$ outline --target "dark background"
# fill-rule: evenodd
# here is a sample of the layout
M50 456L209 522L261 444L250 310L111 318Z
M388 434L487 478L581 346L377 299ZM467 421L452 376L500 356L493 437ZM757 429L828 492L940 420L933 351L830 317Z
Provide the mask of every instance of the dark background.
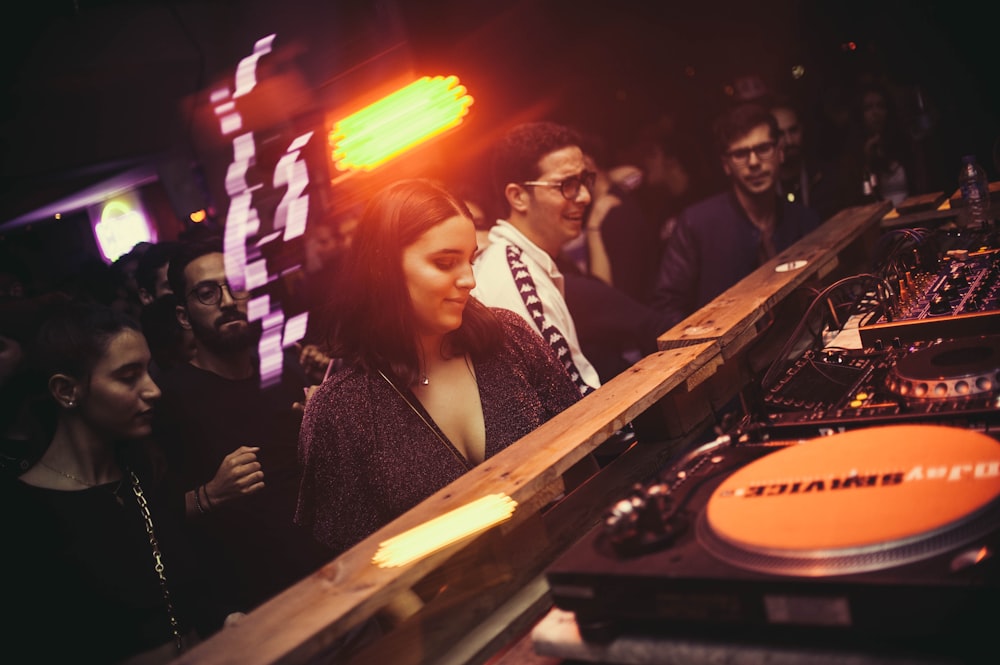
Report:
M234 67L260 37L278 33L266 75L276 91L273 103L259 110L258 126L279 136L322 124L324 118L412 75L457 74L476 101L462 128L384 171L384 177L415 172L439 177L485 198L487 146L502 130L520 120L547 118L570 123L605 140L612 148L625 145L639 126L663 116L672 117L680 133L704 143L709 119L730 99L726 88L742 75L757 73L772 87L791 93L807 108L807 137L820 140L831 113L845 104L845 91L860 72L869 71L891 82L902 106L913 105L920 91L936 148L931 171L931 191L954 189L961 155L974 152L995 180L1000 94L994 85L991 20L943 2L835 2L831 0L699 1L695 2L527 0L499 2L468 0L283 0L39 0L23 4L4 22L0 116L0 243L29 242L37 248L77 234L46 228L46 218L31 219L31 212L129 168L154 161L167 184L190 186L188 163L205 169L209 198L226 148L212 141L205 97L211 86L231 80ZM801 79L790 75L794 64L805 68Z

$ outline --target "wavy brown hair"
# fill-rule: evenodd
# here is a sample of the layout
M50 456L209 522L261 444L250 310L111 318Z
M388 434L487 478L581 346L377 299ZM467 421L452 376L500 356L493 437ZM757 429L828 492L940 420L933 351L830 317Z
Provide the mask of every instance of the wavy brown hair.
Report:
M463 202L435 182L423 179L410 179L396 182L379 191L366 207L357 228L351 249L345 257L330 299L333 321L327 340L333 355L367 372L388 371L407 386L414 383L419 375L420 367L414 311L402 268L403 251L429 229L456 215L472 219L471 213ZM445 336L443 352L455 356L468 353L474 357L492 352L502 344L502 332L491 310L474 298L469 298L465 309L461 326Z

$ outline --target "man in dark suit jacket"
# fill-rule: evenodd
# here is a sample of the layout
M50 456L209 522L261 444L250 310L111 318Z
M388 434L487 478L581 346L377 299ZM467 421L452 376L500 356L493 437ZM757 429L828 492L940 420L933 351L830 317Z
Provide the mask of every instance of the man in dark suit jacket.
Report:
M666 316L670 326L675 325L742 279L771 258L819 226L821 220L813 210L778 197L776 185L778 168L783 158L776 119L762 106L753 103L740 105L726 111L715 123L715 136L722 166L732 185L728 190L689 206L679 215L675 229L664 249L652 305Z

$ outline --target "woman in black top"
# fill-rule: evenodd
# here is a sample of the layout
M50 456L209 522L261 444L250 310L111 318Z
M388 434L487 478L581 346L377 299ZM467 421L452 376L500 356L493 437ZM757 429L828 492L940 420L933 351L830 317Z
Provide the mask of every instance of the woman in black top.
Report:
M8 575L2 594L9 637L32 662L122 663L140 657L143 663L169 662L193 641L219 627L222 614L211 610L211 603L195 596L207 590L181 537L183 506L181 495L167 491L163 470L145 442L150 432L150 417L160 391L149 375L150 351L136 323L104 306L63 302L45 314L35 344L29 348L30 369L43 382L49 398L36 413L49 444L35 463L17 478L4 478L2 493L7 518L2 570Z

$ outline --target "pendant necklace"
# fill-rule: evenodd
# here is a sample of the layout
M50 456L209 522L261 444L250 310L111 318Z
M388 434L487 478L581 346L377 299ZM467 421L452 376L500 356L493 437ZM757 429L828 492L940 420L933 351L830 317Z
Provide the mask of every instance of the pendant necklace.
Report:
M425 370L426 363L424 359L423 353L421 349L420 356L420 374L418 380L419 385L425 386L429 385L429 378Z
M425 373L421 373L418 382L420 385L425 386L429 385L429 377ZM466 366L473 378L473 379L477 381L473 370L469 360L468 354L465 354L464 359Z
M47 464L43 461L39 459L38 463L44 467L64 477L89 488L99 487L99 485L95 483L91 483ZM124 505L123 499L121 497L118 492L121 487L122 479L119 479L118 483L112 493L119 505Z

